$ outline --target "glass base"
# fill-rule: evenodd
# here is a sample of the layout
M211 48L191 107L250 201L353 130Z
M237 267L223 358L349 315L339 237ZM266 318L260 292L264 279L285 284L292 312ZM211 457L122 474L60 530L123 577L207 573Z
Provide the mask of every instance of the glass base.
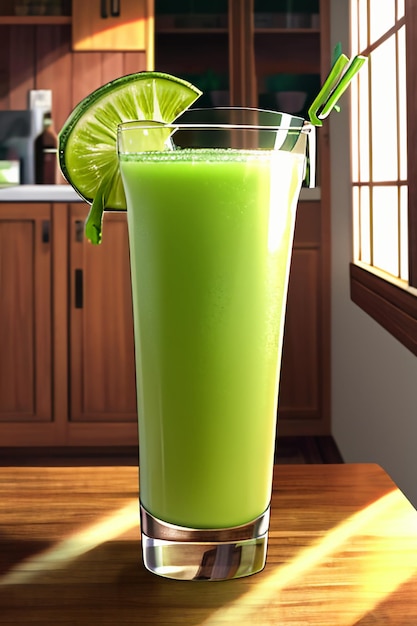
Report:
M238 578L255 574L264 568L266 560L269 519L269 508L259 517L247 524L224 529L193 529L174 525L159 520L146 511L141 504L142 555L145 567L153 573L163 577L178 580L197 580L218 581Z

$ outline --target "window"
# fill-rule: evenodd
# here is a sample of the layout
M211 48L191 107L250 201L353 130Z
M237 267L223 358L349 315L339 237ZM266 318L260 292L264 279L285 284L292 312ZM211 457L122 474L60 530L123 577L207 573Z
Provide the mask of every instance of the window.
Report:
M354 228L353 259L350 270L352 299L417 355L417 123L416 119L417 107L416 81L417 65L417 3L413 0L351 0L351 38L353 54L361 53L369 57L368 63L361 71L352 89L352 121L351 132L353 224Z

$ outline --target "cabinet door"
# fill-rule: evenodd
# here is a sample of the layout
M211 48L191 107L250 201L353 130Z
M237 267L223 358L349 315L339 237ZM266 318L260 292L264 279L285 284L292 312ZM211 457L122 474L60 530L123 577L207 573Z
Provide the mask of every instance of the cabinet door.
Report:
M149 52L153 62L153 0L72 0L72 49L78 51L125 51L144 50Z
M329 395L329 378L327 374L327 352L330 332L327 311L326 286L323 281L322 254L322 207L320 202L312 201L301 201L298 206L289 284L284 337L278 413L279 417L278 434L283 435L316 435L327 434L329 429L327 403Z
M69 418L71 422L137 422L136 405L133 326L126 214L121 212L106 213L104 219L103 242L98 246L91 245L84 236L84 222L87 212L86 206L73 204L70 209L69 245L70 255L70 338L69 342L70 376L70 411ZM96 428L96 440L99 432Z
M1 204L0 210L0 422L46 422L52 419L51 370L51 258L50 237L51 209L50 204Z

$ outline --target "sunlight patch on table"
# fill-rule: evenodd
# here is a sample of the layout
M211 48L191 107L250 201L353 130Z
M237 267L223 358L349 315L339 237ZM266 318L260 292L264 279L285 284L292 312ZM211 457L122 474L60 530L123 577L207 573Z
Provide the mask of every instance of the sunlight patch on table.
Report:
M130 501L123 507L93 524L74 533L51 547L24 560L12 567L0 580L0 586L28 583L43 573L62 569L68 566L71 562L104 543L120 536L132 528L139 527L139 512L138 499Z
M242 624L262 623L263 613L270 614L273 605L276 623L316 623L322 626L353 626L362 617L371 611L399 587L417 573L417 528L415 520L415 511L401 493L394 491L384 496L328 532L319 540L303 550L287 563L276 567L268 575L265 571L245 594L212 614L201 626L217 625L219 620L232 623L237 620ZM315 614L318 621L312 620Z

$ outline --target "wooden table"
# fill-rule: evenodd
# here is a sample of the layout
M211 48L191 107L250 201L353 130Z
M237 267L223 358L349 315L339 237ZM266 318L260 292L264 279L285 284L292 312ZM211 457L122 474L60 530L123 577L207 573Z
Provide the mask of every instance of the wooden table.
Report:
M417 512L383 470L374 464L277 466L275 470L271 526L267 565L263 572L249 578L224 582L179 582L162 579L146 572L141 562L138 517L138 473L135 467L83 467L0 468L0 624L5 625L146 625L246 625L387 626L417 626Z

